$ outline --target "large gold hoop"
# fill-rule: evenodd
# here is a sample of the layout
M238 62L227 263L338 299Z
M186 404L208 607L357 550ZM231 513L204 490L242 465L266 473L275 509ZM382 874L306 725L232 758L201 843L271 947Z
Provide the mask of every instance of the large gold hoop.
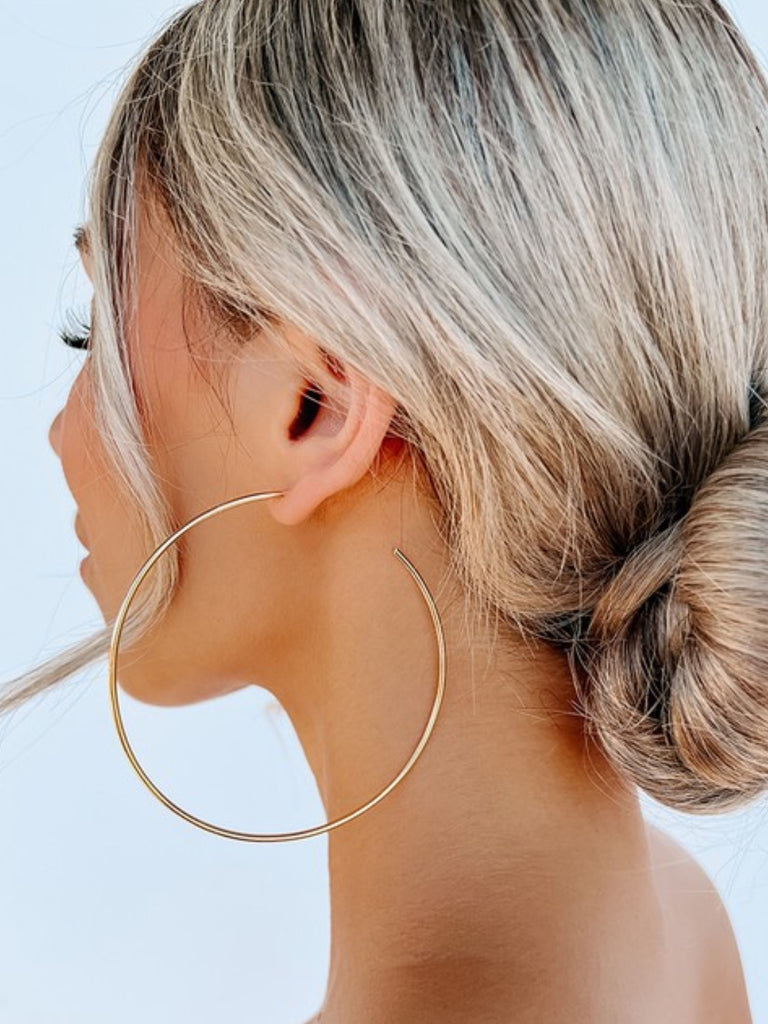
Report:
M253 501L282 496L283 491L265 491L241 496L216 505L196 516L159 545L140 568L127 591L114 623L109 654L109 688L114 720L122 746L133 768L150 792L170 810L188 822L208 832L230 839L251 842L271 842L295 840L315 836L339 827L366 812L386 796L407 775L422 752L433 730L445 689L446 660L444 632L435 602L421 574L398 547L393 548L393 553L408 570L418 586L431 614L438 646L439 666L436 696L427 722L416 748L406 763L394 779L371 799L354 810L323 825L297 831L273 834L250 833L221 827L192 815L169 799L151 780L140 765L128 740L120 712L117 691L117 652L127 612L138 588L156 561L177 539L194 526L221 511Z

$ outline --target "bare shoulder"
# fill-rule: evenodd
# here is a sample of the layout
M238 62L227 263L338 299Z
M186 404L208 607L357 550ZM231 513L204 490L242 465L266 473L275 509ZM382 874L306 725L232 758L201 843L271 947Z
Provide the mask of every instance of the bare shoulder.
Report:
M669 912L670 948L680 954L680 964L694 965L695 976L692 981L702 1016L695 1018L706 1024L753 1024L739 948L726 908L714 883L705 870L681 844L656 827L646 822L653 867L664 904Z

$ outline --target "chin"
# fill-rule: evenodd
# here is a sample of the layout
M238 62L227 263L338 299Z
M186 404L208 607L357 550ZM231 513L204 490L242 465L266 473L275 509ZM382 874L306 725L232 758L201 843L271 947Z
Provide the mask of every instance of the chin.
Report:
M118 654L117 680L120 691L135 700L147 705L162 707L176 707L194 703L201 699L188 692L187 688L180 688L177 680L173 681L154 671L149 660L143 667L141 662L124 667L125 662L130 660L130 652L124 652L121 644Z
M185 666L168 667L168 663L147 655L132 655L131 650L124 651L121 643L118 653L117 681L121 692L146 705L162 707L178 707L201 703L226 694L241 687L236 685L216 687L209 678L194 679Z

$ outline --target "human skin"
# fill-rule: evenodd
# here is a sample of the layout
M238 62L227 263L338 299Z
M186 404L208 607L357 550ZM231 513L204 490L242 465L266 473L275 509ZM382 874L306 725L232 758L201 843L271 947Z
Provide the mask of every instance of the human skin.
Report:
M280 325L285 340L311 364L328 406L296 441L288 437L307 380L288 357L256 335L225 370L232 422L190 357L190 347L223 329L198 310L182 318L182 276L157 207L140 205L138 327L129 340L146 415L150 455L178 525L225 499L260 490L283 490L286 495L221 513L186 534L180 589L159 630L120 664L120 686L137 698L154 704L185 704L257 683L273 692L291 717L331 819L367 801L396 775L417 744L434 700L438 660L431 618L412 578L391 552L397 544L422 573L440 608L447 644L446 692L434 732L410 774L376 808L328 834L332 935L330 977L321 1024L512 1021L705 1021L691 1011L694 988L717 941L702 944L670 908L670 889L658 868L658 850L641 814L636 790L622 781L582 730L565 657L549 646L507 642L488 655L488 629L465 615L465 598L447 573L447 554L427 496L417 489L401 444L387 437L394 400L348 368L340 375L327 370L315 341L289 325ZM91 552L83 577L107 618L114 615L130 582L150 551L136 515L111 470L92 420L87 359L48 435L79 509L79 523ZM712 928L721 909L709 888ZM742 1015L710 1018L742 1024L750 1018Z

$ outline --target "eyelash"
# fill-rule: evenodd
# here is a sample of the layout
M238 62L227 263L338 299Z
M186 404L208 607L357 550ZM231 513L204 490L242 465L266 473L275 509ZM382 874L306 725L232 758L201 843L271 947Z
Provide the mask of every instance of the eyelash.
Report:
M65 318L68 322L58 330L59 336L66 346L81 350L86 350L90 347L92 327L88 319L70 309L66 314Z

